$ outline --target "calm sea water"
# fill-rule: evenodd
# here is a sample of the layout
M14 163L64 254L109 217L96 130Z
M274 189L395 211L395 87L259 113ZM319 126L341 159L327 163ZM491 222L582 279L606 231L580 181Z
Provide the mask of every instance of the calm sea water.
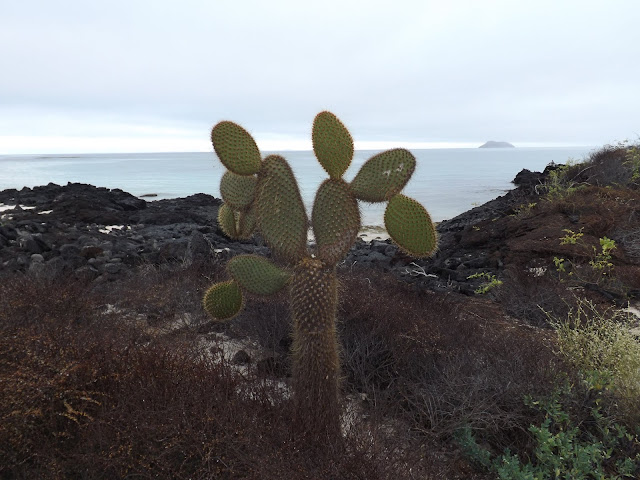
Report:
M131 154L27 155L0 155L0 190L45 185L51 182L64 185L68 182L86 183L109 188L120 188L135 195L157 194L156 199L183 197L197 193L207 193L219 197L219 184L224 168L213 153L137 153ZM589 153L594 147L567 147L562 148L468 149L445 149L411 150L417 159L417 168L404 193L420 201L429 211L434 222L451 218L477 205L492 199L512 188L511 181L522 168L540 172L549 162L564 163L570 158L579 160ZM310 212L316 189L326 176L311 151L280 152L289 161L298 180L303 198ZM363 205L363 225L381 225L385 204ZM353 178L362 164L377 151L357 151L352 164L345 176L348 181Z

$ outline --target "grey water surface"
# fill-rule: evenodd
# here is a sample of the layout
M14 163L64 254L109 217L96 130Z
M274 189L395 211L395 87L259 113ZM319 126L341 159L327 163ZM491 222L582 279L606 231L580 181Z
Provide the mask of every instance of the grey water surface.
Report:
M51 182L62 185L68 182L80 182L108 188L119 188L137 196L155 194L146 200L182 197L197 193L206 193L219 197L219 181L225 169L213 153L161 153L38 155L0 155L0 190L45 185ZM411 150L417 160L416 172L403 192L421 202L429 211L434 221L447 219L503 194L514 186L510 182L521 169L526 168L533 171L542 171L549 162L564 163L569 159L581 160L594 148L593 147L566 147L491 149L463 148ZM289 161L300 185L301 193L309 212L318 186L327 177L311 151L262 152L264 154L279 153ZM384 204L362 204L363 225L383 225ZM344 176L347 181L351 180L365 161L378 151L356 151L351 167Z

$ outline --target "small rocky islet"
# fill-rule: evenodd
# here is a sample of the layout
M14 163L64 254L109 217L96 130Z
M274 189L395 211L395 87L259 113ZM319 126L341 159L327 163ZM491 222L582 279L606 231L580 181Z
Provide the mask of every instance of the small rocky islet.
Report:
M508 142L504 141L495 141L491 140L486 142L482 145L477 148L515 148L515 146Z
M132 273L141 265L161 265L176 262L188 263L216 258L222 262L236 254L253 253L269 256L269 249L259 237L246 241L230 240L217 226L217 212L222 200L201 193L182 198L147 201L120 190L75 183L62 186L51 183L42 187L3 190L0 196L0 278L19 272L37 273L45 271L70 274L94 282L112 281ZM514 180L516 188L493 200L438 225L439 243L438 251L429 259L416 260L404 254L388 239L358 240L339 267L356 270L372 268L392 273L418 287L441 291L453 290L463 293L472 293L480 280L467 278L478 272L497 273L504 265L511 253L504 246L505 233L488 236L477 224L490 221L495 229L495 220L511 213L531 195L536 195L535 188L547 174L522 170Z

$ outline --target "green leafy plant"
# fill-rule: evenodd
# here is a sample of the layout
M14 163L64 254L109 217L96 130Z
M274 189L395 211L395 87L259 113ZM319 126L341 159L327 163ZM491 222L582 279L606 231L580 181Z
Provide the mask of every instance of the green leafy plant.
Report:
M596 279L591 279L598 283L606 276L610 274L615 265L612 262L612 251L617 248L615 241L605 236L599 239L600 249L592 245L592 252L591 259L588 263L591 268L591 278L595 275ZM581 239L584 235L581 228L578 232L568 229L563 229L565 235L560 238L560 245L577 245L588 251L588 245ZM572 276L577 272L575 260L573 261L558 257L553 257L553 263L562 279L562 275L568 272L568 276ZM571 267L571 271L567 270ZM586 279L581 280L586 281Z
M268 296L288 289L293 324L292 367L295 423L301 424L303 430L319 438L334 437L339 434L339 392L340 370L336 325L338 286L335 269L354 243L361 226L358 202L387 202L384 219L387 232L403 251L415 257L429 256L437 247L436 231L428 213L418 202L400 193L415 170L415 157L406 149L394 149L377 154L368 160L349 184L342 177L352 161L354 147L350 133L334 114L324 111L315 116L312 131L312 140L315 156L329 176L318 188L309 222L295 177L287 161L279 155L270 155L263 159L254 140L248 132L234 122L224 121L214 126L211 135L216 154L228 170L222 178L220 189L224 203L219 210L218 221L220 228L231 238L246 238L258 231L272 250L273 260L253 255L236 256L228 262L227 270L231 279L212 286L203 297L204 308L215 320L231 319L240 312L247 295ZM310 222L316 241L315 249L309 250L307 238Z
M560 237L560 245L576 245L581 238L585 235L582 233L583 228L581 228L579 232L575 232L569 229L562 229L566 234L562 237Z
M566 318L558 318L548 313L549 322L557 331L557 347L560 354L582 372L593 371L605 372L611 376L610 389L617 397L619 405L625 416L635 421L640 421L640 409L637 404L637 400L640 395L640 343L631 331L634 319L628 312L613 308L603 311L597 308L592 302L585 300L578 300L576 306L570 310Z
M487 470L494 471L500 480L587 479L611 479L634 478L640 469L640 458L638 437L610 417L603 406L607 404L606 394L611 384L611 377L605 372L591 371L584 374L583 381L587 397L591 400L587 407L593 426L589 429L582 428L578 420L568 412L565 404L572 401L575 396L573 387L567 382L556 389L550 397L539 399L526 396L524 401L527 406L543 414L545 418L540 425L530 425L529 430L533 437L535 446L531 455L513 453L507 448L502 455L492 455L490 451L478 444L470 427L463 427L456 435L456 440L465 455L477 465Z
M474 294L485 294L494 288L499 286L504 283L494 275L486 272L481 272L479 273L473 274L467 277L467 279L476 279L480 278L485 280L481 285L474 290Z
M527 204L521 204L517 207L514 209L514 213L510 215L513 216L517 218L523 218L529 216L534 208L536 207L537 203L535 202L531 202Z
M572 479L610 479L637 478L640 473L640 442L638 424L640 417L637 402L640 391L640 343L630 331L630 314L616 309L602 311L589 301L578 300L575 308L570 311L566 318L559 319L548 313L549 319L557 334L558 353L577 370L581 382L574 384L565 379L547 398L524 397L525 405L544 416L541 422L528 426L534 444L533 451L512 451L507 449L497 456L475 439L483 432L474 432L467 426L457 432L456 439L466 457L479 467L495 473L498 478L505 480Z
M626 159L625 164L631 168L632 173L631 180L633 183L637 183L640 178L640 148L638 145L634 145L627 148L625 157Z
M573 159L569 159L566 164L557 166L558 167L550 171L544 185L544 189L546 190L546 197L548 200L555 201L563 200L575 192L580 187L574 182L568 178L568 174L576 163Z
M562 273L566 272L566 259L559 257L554 257L553 260L554 265L556 268L558 272Z
M613 263L610 262L612 258L611 253L612 250L616 249L616 245L615 241L610 239L605 236L605 237L599 239L601 249L599 252L595 246L593 247L594 257L589 263L594 270L603 271L613 268Z

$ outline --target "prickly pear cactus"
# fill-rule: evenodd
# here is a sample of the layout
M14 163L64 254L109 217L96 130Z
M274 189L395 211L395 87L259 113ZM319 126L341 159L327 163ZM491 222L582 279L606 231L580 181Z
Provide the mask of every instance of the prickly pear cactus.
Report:
M350 165L354 152L353 141L347 129L335 115L326 111L318 114L313 122L312 139L315 156L330 176L318 188L311 215L311 224L317 245L311 252L307 244L309 222L295 177L284 157L271 155L263 159L251 135L233 122L220 122L213 128L211 136L216 154L228 170L222 178L220 188L224 203L219 210L218 225L231 238L247 238L258 230L271 249L274 261L254 255L238 255L227 263L230 280L214 285L206 292L203 302L205 310L216 320L227 320L237 315L243 307L245 295L269 296L288 288L293 322L293 385L296 416L304 431L319 438L334 437L340 434L339 386L340 378L339 350L336 331L337 291L336 264L344 258L355 241L361 227L358 200L368 202L388 202L384 217L387 232L403 251L415 257L426 257L434 251L437 243L436 232L428 213L418 202L400 193L415 170L415 157L406 149L394 149L375 155L366 162L350 184L341 178Z

